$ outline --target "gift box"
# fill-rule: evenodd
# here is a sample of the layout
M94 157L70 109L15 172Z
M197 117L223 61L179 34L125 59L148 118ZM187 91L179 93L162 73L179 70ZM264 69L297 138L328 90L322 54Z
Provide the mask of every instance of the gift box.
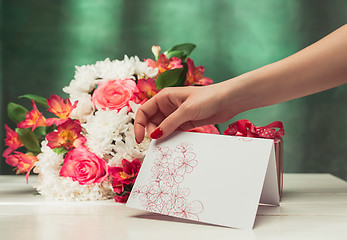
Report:
M225 130L224 135L241 136L245 137L262 138L273 139L274 141L275 153L277 172L279 195L280 199L281 199L283 188L283 141L282 136L283 138L284 132L283 123L279 121L276 121L262 127L258 127L248 120L243 119L235 122L229 125L227 129Z

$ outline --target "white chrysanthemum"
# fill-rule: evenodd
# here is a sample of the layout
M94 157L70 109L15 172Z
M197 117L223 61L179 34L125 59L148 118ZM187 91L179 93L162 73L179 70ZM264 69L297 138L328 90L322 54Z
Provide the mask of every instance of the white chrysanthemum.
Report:
M73 102L78 101L77 106L76 108L72 110L71 114L71 118L76 119L77 119L82 122L85 122L88 115L89 115L93 112L94 108L94 107L93 103L91 99L91 95L86 93L81 93L78 95L70 95L71 102Z
M94 153L100 157L102 157L107 153L112 150L112 141L121 141L122 137L118 135L127 131L128 125L127 125L131 118L127 113L127 107L125 107L119 111L115 110L111 111L111 110L102 111L104 110L99 110L95 112L95 115L88 115L86 123L82 125L86 131L87 145Z
M144 140L138 145L135 140L133 120L135 119L136 112L141 105L142 104L137 104L129 100L129 104L132 110L133 111L126 113L129 118L127 123L127 127L124 132L116 136L115 136L113 140L114 144L109 145L107 153L110 158L108 162L110 166L120 166L123 158L124 158L130 161L136 158L142 161L143 160L148 149L150 143L150 139L146 133Z
M97 71L98 77L102 79L102 81L116 80L119 79L126 79L130 78L133 79L133 75L135 74L135 64L130 62L116 60L112 61L111 62L108 58L104 60L106 61L100 61L95 64L95 67Z
M110 154L111 157L108 163L109 166L121 166L122 162L123 157L124 158L128 160L130 159L130 157L127 153L127 151L126 144L122 141L117 141L113 146L114 152L113 150Z
M148 137L149 136L145 136L144 140L139 144L136 143L135 139L134 128L133 124L129 124L128 129L125 134L125 140L128 154L132 156L132 158L138 158L142 160L145 156L146 153L149 146L150 141Z
M133 112L129 112L130 116L134 119L135 119L135 115L137 111L141 106L141 104L137 104L131 101L129 101L129 105L132 111Z
M147 63L145 62L139 61L141 60L137 57L139 56L130 57L129 59L129 57L125 55L124 60L125 62L130 63L135 67L135 74L141 77L145 76L150 77L155 77L158 73L158 68L152 69L154 68L149 67Z
M151 141L147 134L145 136L144 140L139 144L136 143L135 138L134 131L134 127L132 123L129 123L128 126L127 131L124 133L122 141L116 141L114 145L109 147L112 147L113 151L108 152L112 157L109 161L109 165L112 166L117 166L121 165L122 159L124 158L128 160L132 160L136 158L142 161L143 161L149 147L150 141Z
M74 95L81 93L88 93L92 91L95 87L97 77L97 71L94 65L85 65L81 66L77 66L75 67L76 69L74 78L67 87L63 88L63 91L71 95L76 94Z
M42 153L41 153L37 156L38 160L40 160L35 163L35 171L37 171L40 175L44 177L46 176L55 175L59 174L59 172L61 168L61 164L62 164L64 160L62 155L57 154L49 147L47 145L48 142L45 140L41 142L41 149Z

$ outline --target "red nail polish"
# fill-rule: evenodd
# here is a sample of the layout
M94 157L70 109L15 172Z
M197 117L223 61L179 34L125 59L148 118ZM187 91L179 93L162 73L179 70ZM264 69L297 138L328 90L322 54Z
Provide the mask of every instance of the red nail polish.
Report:
M156 129L152 132L150 136L152 139L156 139L160 138L163 134L163 131L159 128Z

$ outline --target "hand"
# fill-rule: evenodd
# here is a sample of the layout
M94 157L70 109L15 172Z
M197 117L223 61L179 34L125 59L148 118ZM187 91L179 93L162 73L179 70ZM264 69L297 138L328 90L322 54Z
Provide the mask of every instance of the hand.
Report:
M230 113L225 108L226 103L222 100L223 96L220 91L222 87L218 84L213 84L215 85L192 87L181 87L165 88L139 108L136 114L134 128L136 141L139 143L143 140L146 128L148 133L151 133L151 139L164 138L168 136L177 129L185 131L195 127L227 121L230 117Z

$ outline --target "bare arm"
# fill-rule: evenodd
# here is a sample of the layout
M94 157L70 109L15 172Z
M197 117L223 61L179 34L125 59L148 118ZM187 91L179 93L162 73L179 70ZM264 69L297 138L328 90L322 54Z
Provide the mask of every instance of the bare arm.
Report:
M334 32L312 45L287 58L247 73L220 84L224 86L224 98L228 104L236 105L234 114L242 112L251 109L270 105L301 97L341 85L347 82L347 25L345 25Z
M194 127L210 124L225 122L240 113L251 109L271 105L311 94L341 85L347 82L347 24L335 31L319 41L291 56L279 61L220 83L202 87L167 88L162 91L143 105L137 112L135 120L135 134L137 142L142 142L145 129L150 133L152 138L164 138L171 134L175 129L187 130Z

